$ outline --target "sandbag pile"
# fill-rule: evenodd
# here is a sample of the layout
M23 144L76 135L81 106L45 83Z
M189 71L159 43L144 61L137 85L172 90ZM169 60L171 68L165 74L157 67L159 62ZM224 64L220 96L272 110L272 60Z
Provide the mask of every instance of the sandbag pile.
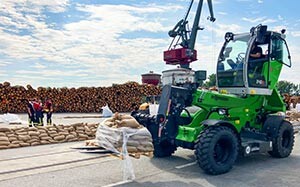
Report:
M36 127L4 128L0 128L0 149L14 148L21 147L29 146L40 145L55 143L67 142L78 141L82 141L92 139L94 139L99 124L94 124L76 123L78 124L66 125L67 126L61 125L56 125L43 127L39 127L35 128Z
M107 119L101 123L98 127L96 134L96 139L101 147L103 147L108 150L112 151L116 153L125 153L123 152L134 153L151 152L154 150L152 142L152 137L150 133L146 128L142 126L132 117L128 115L122 115L115 113L113 117Z
M117 128L124 127L136 128L140 128L144 127L140 125L132 116L124 114L120 114L117 112L113 115L114 116L103 121L103 124L109 127Z
M40 98L43 100L46 98L51 98L55 112L100 112L101 108L107 104L112 111L127 112L132 111L135 107L139 105L144 96L160 94L160 88L152 85L147 85L145 84L141 85L135 82L129 82L124 84L116 85L109 87L98 87L62 88L49 88L39 87L35 89L28 85L26 87L20 86L11 86L9 82L4 82L2 85L0 82L0 113L23 113L27 112L26 105L23 99Z

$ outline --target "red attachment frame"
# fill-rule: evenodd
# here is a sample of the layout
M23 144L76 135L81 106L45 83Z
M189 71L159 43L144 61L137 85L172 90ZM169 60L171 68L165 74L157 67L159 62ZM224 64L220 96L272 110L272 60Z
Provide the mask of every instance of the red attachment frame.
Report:
M164 60L166 63L167 64L175 65L180 64L188 64L192 62L197 60L197 52L196 50L192 50L185 48L180 48L176 49L172 49L167 51L164 51Z

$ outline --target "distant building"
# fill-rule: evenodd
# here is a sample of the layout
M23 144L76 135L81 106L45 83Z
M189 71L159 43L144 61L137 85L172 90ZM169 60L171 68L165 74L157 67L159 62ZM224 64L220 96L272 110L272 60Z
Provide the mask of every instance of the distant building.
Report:
M157 74L152 71L148 72L150 73L142 74L142 83L145 84L151 84L157 86L161 81L161 75L159 74Z

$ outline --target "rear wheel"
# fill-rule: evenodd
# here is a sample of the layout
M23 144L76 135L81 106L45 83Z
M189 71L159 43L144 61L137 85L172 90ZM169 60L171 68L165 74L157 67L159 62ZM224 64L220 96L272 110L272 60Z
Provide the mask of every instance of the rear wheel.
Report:
M238 155L238 139L236 135L233 130L228 127L220 126L212 126L202 131L199 136L195 146L195 154L199 165L206 173L215 175L225 173L229 171L232 167Z
M283 121L278 130L277 134L273 140L272 141L272 151L269 152L270 155L277 158L281 158L288 157L292 151L294 143L294 132L293 127L289 122L285 121Z
M175 145L173 145L170 143L166 141L162 142L158 143L160 144L154 144L154 156L157 157L167 157L172 155L176 150L177 149Z

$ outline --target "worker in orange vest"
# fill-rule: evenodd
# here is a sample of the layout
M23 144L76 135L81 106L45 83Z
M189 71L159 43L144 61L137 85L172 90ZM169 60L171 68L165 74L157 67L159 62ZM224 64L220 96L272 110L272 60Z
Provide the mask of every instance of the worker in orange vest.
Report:
M47 101L45 102L43 111L46 113L47 121L47 125L52 125L52 118L51 120L53 111L53 106L51 100L49 98L45 100Z

